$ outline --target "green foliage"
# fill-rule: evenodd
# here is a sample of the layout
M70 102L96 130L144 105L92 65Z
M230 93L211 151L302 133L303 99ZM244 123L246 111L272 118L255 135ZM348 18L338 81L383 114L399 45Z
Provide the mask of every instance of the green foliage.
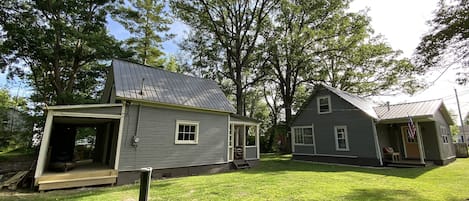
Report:
M168 25L172 23L172 19L166 11L164 1L156 0L129 0L130 6L124 1L119 1L116 7L117 7L113 12L113 18L125 27L130 32L131 36L130 38L126 40L127 48L135 53L134 58L142 64L153 66L163 66L164 60L160 57L165 54L160 50L163 42L173 37L174 36L168 34L162 35L163 33L168 31L169 27Z
M277 1L267 0L232 0L226 1L210 0L194 1L176 0L171 2L171 6L176 15L186 24L191 27L191 31L183 44L181 44L181 49L191 54L192 65L206 78L210 78L215 80L224 85L223 88L231 94L235 95L237 114L243 114L244 110L244 95L247 89L264 77L263 67L266 61L261 50L262 43L259 35L264 29L268 20L268 15L275 5Z
M460 130L458 125L450 125L450 131L453 137L454 136L460 134Z
M30 84L34 89L34 93L31 97L32 101L49 104L73 104L96 98L106 72L107 61L114 57L127 57L131 54L121 51L120 44L113 37L109 36L105 27L107 14L106 10L111 0L71 1L54 1L4 0L0 12L0 22L2 30L0 49L1 55L1 69L7 69L11 76L15 75L27 78Z
M27 106L26 99L22 97L11 97L7 89L0 89L0 150L5 149L9 149L23 147L29 148L31 144L32 132L32 123L28 114L28 110Z
M172 54L169 58L169 59L165 64L164 66L165 70L171 71L172 72L181 73L185 72L185 70L178 62L175 56L173 55Z
M461 66L465 72L460 73L461 77L458 80L460 84L466 84L468 75L467 72L467 65L469 62L469 0L457 0L451 1L441 0L433 18L429 23L432 28L431 28L430 32L424 35L416 51L416 60L423 72L431 67L444 67L448 68L455 64L457 64Z

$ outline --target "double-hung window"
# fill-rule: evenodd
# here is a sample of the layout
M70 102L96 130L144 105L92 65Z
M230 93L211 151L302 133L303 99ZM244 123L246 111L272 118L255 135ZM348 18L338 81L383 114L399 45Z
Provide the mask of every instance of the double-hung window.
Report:
M311 127L293 127L293 130L295 138L294 144L302 144L309 145L314 144L313 135L313 128Z
M348 136L347 131L347 127L345 126L336 126L334 127L335 133L335 138L336 150L339 151L349 151Z
M331 103L330 96L321 96L317 98L317 106L318 114L323 114L330 113L331 111Z
M449 135L447 127L443 126L440 126L440 130L442 138L442 142L445 144L448 144L449 142Z
M199 126L199 122L193 121L177 120L176 122L175 143L176 144L197 144L198 142Z

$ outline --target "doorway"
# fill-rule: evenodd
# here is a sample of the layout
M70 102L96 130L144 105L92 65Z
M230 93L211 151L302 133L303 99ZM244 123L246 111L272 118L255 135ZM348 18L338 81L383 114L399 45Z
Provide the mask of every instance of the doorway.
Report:
M409 134L410 131L408 126L402 126L401 129L402 140L404 145L405 154L406 158L413 159L420 159L420 153L419 149L417 136L415 136L412 138Z

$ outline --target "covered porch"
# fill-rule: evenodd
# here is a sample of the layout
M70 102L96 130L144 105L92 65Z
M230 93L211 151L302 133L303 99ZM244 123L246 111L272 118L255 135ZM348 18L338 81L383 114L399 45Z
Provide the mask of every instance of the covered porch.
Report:
M119 154L125 106L121 104L98 104L92 105L51 106L47 108L47 116L34 178L35 184L40 191L46 190L117 183L116 182L118 172Z
M388 166L409 167L416 167L427 166L433 164L433 161L439 158L439 144L435 121L431 121L430 119L419 118L414 119L414 123L416 130L415 138L409 135L408 117L407 119L403 119L388 121L383 121L376 125L378 138L383 164Z
M260 158L259 130L260 121L250 118L231 114L229 124L228 150L228 161L248 161L259 160Z

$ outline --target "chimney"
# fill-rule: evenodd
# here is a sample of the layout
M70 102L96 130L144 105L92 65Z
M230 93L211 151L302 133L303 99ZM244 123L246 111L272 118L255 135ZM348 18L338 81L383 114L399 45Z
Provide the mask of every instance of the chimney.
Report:
M390 109L390 102L388 100L386 103L387 109L388 112Z
M145 78L142 78L141 87L140 93L138 94L143 95L144 83Z

